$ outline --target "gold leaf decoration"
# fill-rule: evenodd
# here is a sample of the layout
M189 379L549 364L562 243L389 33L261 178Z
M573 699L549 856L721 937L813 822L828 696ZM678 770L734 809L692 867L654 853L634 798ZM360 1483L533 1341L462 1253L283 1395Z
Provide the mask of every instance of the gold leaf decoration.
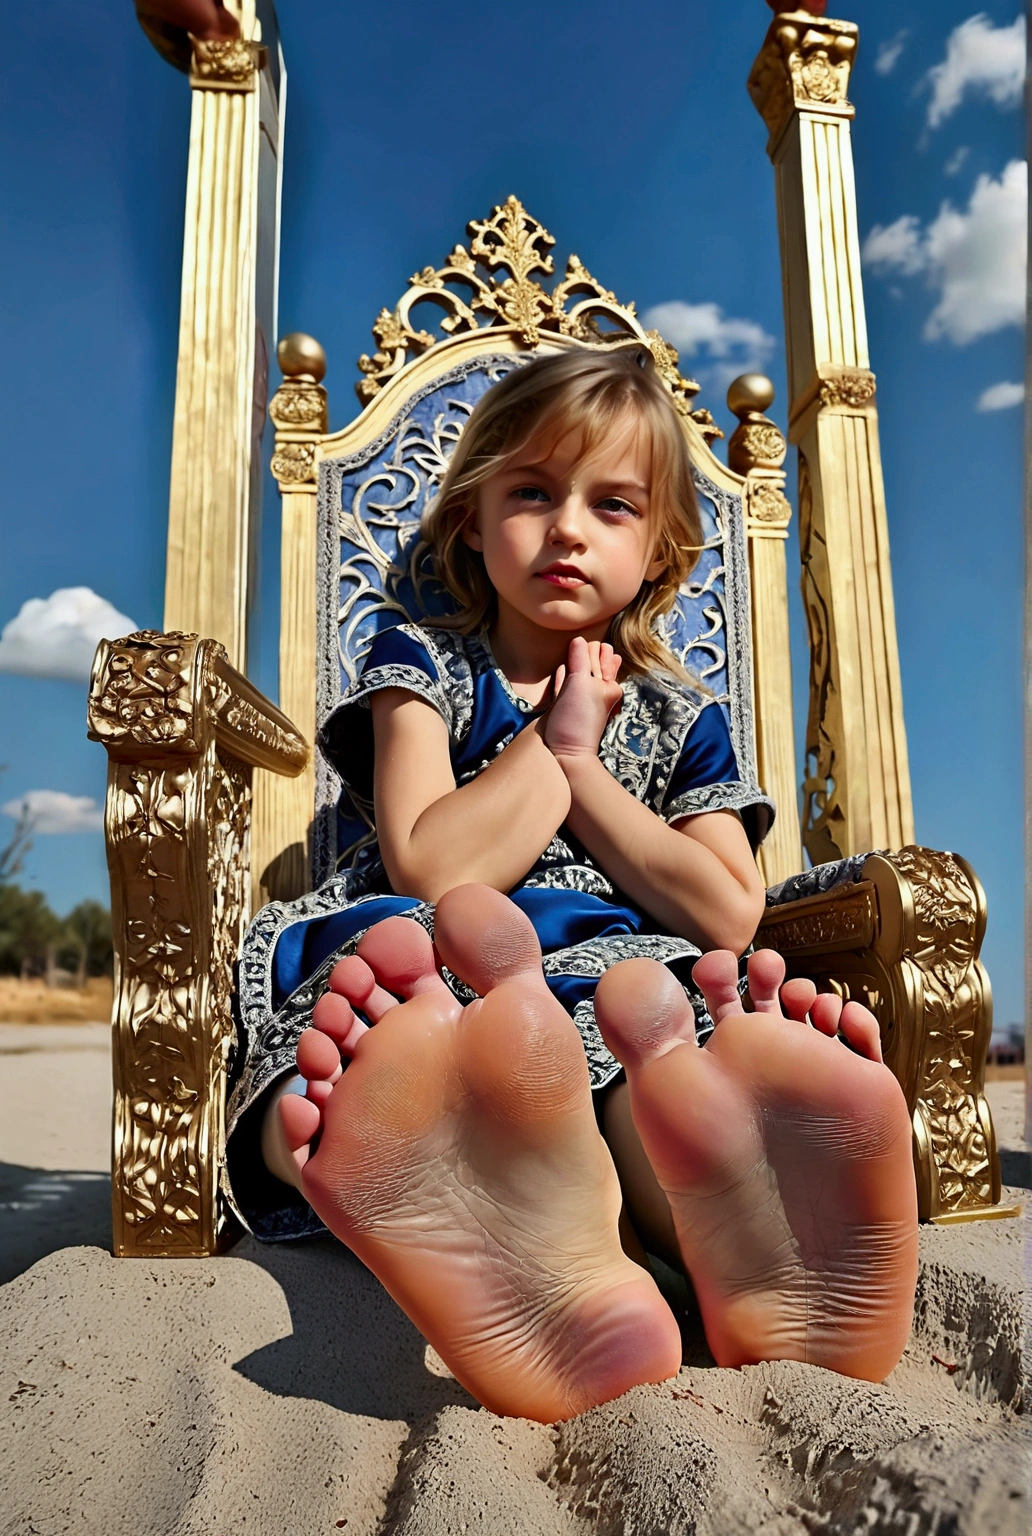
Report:
M372 329L378 350L360 357L357 364L364 376L355 387L361 402L368 403L410 361L434 345L438 337L412 326L410 316L414 305L429 300L445 312L439 328L447 336L501 325L512 327L526 347L535 347L547 333L559 333L597 347L636 339L650 350L681 414L693 417L707 440L722 435L708 413L691 412L689 401L698 393L698 385L678 372L678 352L654 331L643 329L632 304L620 304L612 292L599 285L577 255L570 255L562 278L548 291L538 278L553 276L552 236L512 195L486 218L469 223L470 246L456 245L441 268L426 267L414 275L394 310L382 309Z

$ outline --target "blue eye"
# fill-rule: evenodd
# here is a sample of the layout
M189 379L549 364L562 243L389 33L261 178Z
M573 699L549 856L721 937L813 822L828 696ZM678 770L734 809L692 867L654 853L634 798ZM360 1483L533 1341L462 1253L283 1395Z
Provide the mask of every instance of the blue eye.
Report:
M640 516L638 512L631 504L616 497L609 497L601 500L596 504L600 510L612 513L627 514L636 518Z
M529 501L546 501L549 499L547 494L542 488L534 486L522 486L514 489L513 494L519 499Z

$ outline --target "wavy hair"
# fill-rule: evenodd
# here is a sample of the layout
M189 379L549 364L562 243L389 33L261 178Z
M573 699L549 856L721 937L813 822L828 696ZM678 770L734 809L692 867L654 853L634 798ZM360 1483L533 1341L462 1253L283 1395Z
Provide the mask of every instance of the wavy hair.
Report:
M579 435L582 462L597 452L630 413L643 429L651 460L650 501L658 532L654 556L665 567L653 581L645 580L635 598L610 621L607 638L631 672L665 671L682 680L694 681L656 632L657 622L673 607L677 593L699 556L703 538L685 434L670 393L657 372L651 353L643 347L621 346L605 352L582 349L546 356L513 370L481 397L463 430L438 493L422 518L422 536L432 553L435 572L458 606L457 614L427 622L469 633L493 621L497 601L481 556L464 542L463 533L475 514L478 489L484 481L507 466L535 438L547 430L550 449L571 434Z

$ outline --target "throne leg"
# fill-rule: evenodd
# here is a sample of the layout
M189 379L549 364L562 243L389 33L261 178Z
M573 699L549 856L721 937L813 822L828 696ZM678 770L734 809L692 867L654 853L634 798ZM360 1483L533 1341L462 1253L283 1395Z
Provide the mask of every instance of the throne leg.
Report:
M231 1004L233 972L247 919L252 768L259 765L293 777L305 770L309 750L289 722L229 665L222 646L194 635L146 631L100 647L94 664L89 703L89 735L105 745L109 758L106 825L115 957L113 1036L114 1119L112 1187L115 1255L197 1257L213 1253L227 1235L230 1218L221 1191L227 1063L233 1035Z

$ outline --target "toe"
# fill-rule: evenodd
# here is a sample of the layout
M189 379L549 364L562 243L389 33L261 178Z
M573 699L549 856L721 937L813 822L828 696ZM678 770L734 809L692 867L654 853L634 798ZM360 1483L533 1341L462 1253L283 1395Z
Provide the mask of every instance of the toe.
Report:
M298 1041L297 1054L298 1072L308 1081L316 1080L333 1081L341 1075L340 1051L329 1035L316 1028L309 1028L303 1032Z
M849 1001L844 1006L839 1023L840 1032L855 1051L868 1059L879 1063L883 1061L880 1030L877 1020L865 1006L855 1001Z
M821 993L816 996L809 1010L811 1021L815 1028L829 1037L834 1037L838 1032L843 1005L841 999L835 993Z
M770 949L761 949L750 956L747 967L749 995L755 1012L781 1014L778 991L784 979L785 965L783 958L776 952Z
M288 1148L301 1168L307 1162L310 1143L320 1128L321 1112L318 1106L306 1098L290 1092L281 1099L278 1106L285 1138Z
M504 982L521 978L543 986L540 945L529 918L501 893L485 885L469 884L454 888L441 897L435 911L435 942L443 963L482 997Z
M334 967L329 979L329 987L332 992L345 998L353 1007L362 1011L372 1023L379 1022L386 1012L397 1005L397 998L378 984L376 975L364 958L357 954L343 959ZM371 929L360 942L359 949L376 929Z
M702 992L714 1023L718 1024L726 1017L744 1012L738 990L738 963L734 953L726 950L714 950L702 956L693 968L692 976Z
M336 992L328 991L314 1005L312 1016L313 1026L329 1038L341 1054L352 1055L358 1037L367 1030L367 1026L358 1018L347 999Z
M640 958L623 961L609 969L599 981L594 1000L595 1017L606 1044L622 1065L632 1069L682 1043L696 1044L694 1016L681 986L666 967L651 959Z
M433 945L425 928L410 918L395 916L375 925L364 934L358 945L358 956L367 964L380 988L405 999L429 992L447 990L435 967Z
M813 982L807 978L798 978L786 982L780 989L780 999L782 1011L787 1018L805 1023L811 1007L817 995L817 989Z

